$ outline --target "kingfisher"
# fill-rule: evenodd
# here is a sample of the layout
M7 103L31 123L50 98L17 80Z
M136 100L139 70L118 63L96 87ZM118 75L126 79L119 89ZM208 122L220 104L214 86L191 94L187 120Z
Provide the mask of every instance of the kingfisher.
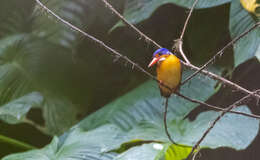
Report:
M153 58L148 67L150 67L157 63L157 70L156 68L157 74L157 79L159 80L159 84L160 92L162 96L167 98L168 99L171 95L173 93L179 89L182 76L182 69L180 59L174 54L167 49L165 48L160 48L153 53ZM169 87L170 88L166 88L165 85ZM168 89L171 88L171 90Z

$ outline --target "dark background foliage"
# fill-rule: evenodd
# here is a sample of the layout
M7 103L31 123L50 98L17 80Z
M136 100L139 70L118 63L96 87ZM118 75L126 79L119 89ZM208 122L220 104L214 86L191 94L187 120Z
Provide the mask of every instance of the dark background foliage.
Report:
M10 124L0 120L0 134L32 145L36 147L42 147L51 142L52 135L56 134L60 135L81 120L116 99L122 96L148 80L143 74L132 69L130 65L121 61L117 61L98 45L86 39L77 33L57 22L40 9L35 11L35 3L31 0L24 1L8 0L0 0L0 38L21 33L27 33L31 37L23 39L20 45L42 50L31 59L36 63L24 63L23 69L28 67L30 79L33 83L33 88L24 89L23 93L17 93L17 97L35 90L43 93L45 99L55 106L61 102L55 99L55 103L49 99L55 97L72 108L71 121L59 130L56 126L64 120L69 113L59 114L62 112L51 109L34 108L29 111L27 118L49 129L48 134L41 132L31 125L26 123ZM69 2L64 0L63 4L56 1L46 3L52 8L59 6L54 10L63 17L87 32L95 36L125 55L129 57L145 68L150 60L151 54L155 49L152 45L144 41L132 30L125 26L118 27L112 30L111 29L119 20L101 1L94 0ZM184 40L185 53L192 62L197 65L202 65L231 39L229 27L231 3L227 3L216 7L195 10L191 18ZM135 24L138 28L157 42L167 48L171 48L174 39L178 38L187 14L188 9L172 4L165 4L155 9L151 16ZM234 65L234 49L229 49L222 57L215 61L214 67L225 77L250 90L260 89L260 65L257 58L252 58L236 67ZM259 159L260 155L257 151L260 146L259 133L253 142L246 150L238 151L229 148L209 149L202 150L200 159L220 159L255 160ZM245 95L222 85L219 91L206 101L220 106L227 106ZM0 140L0 156L2 157L11 153L19 152L24 150ZM196 107L187 117L193 121L198 114L206 110L205 106ZM125 1L114 0L110 2L122 13L125 8ZM260 114L259 106L255 105L257 101L253 100L247 105L254 114ZM57 123L53 126L46 121L46 115L48 118L58 116ZM61 34L52 37L55 26L61 30ZM0 101L1 106L15 97L9 96L6 101ZM5 94L1 92L1 100ZM41 34L44 29L46 36ZM53 116L46 113L52 112ZM201 80L205 78L200 76Z

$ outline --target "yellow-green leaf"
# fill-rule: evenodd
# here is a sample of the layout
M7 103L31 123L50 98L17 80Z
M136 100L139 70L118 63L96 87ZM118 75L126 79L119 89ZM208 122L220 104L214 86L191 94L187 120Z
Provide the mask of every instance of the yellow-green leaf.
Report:
M192 149L192 147L186 146L188 147L175 145L174 144L170 146L169 146L165 154L165 160L182 160L188 157L188 156Z
M260 7L260 4L256 2L258 1L256 0L240 0L241 5L249 12L250 12L256 15L256 16L260 16L260 13L257 13L256 10L257 7Z

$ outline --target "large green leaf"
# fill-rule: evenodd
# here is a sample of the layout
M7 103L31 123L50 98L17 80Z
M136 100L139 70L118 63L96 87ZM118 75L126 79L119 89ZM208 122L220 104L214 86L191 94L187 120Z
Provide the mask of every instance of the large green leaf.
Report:
M47 94L46 92L43 94L46 99L45 100L42 107L43 111L43 117L45 121L45 124L48 129L49 133L53 135L58 134L62 134L77 122L77 116L79 112L75 105L70 102L66 97L54 94L49 92Z
M189 8L193 5L194 1L192 0L159 0L161 1L155 0L127 0L125 5L125 9L123 13L123 15L130 23L135 24L145 20L149 18L156 9L165 4L169 4L170 3L178 5ZM199 0L196 6L196 8L206 8L220 5L226 3L230 2L230 0ZM121 22L119 22L113 28L113 29L119 26L125 25Z
M53 159L60 160L68 159L72 160L89 159L93 160L98 159L102 160L119 159L139 159L148 160L155 159L166 160L173 159L180 160L187 156L191 148L187 147L171 146L166 136L163 131L163 125L149 121L144 122L150 126L148 128L141 124L140 123L136 125L129 131L125 131L113 124L108 124L89 131L85 131L76 126L69 132L60 137L59 139L55 138L51 144L40 150L35 150L23 153L10 155L2 159L5 160L28 160L35 156L40 160L49 160ZM201 148L215 148L227 146L238 150L245 149L252 141L258 133L259 125L259 121L245 116L227 113L217 124L201 144ZM199 115L199 116L195 121L191 122L187 120L178 120L182 123L169 123L171 134L188 144L193 144L201 137L203 133L209 126L209 122L211 122L220 114L217 112L209 111ZM149 143L142 145L133 147L119 154L113 151L125 142L129 142L136 139ZM237 111L251 113L247 107L241 107L235 110ZM152 141L143 141L149 139ZM175 134L178 132L183 134ZM246 126L243 124L249 124Z
M52 74L53 69L46 67L44 60L47 60L49 65L50 63L49 57L45 58L50 53L54 53L54 51L58 54L59 52L66 53L65 49L47 42L47 41L33 37L28 34L16 34L18 35L9 36L0 40L0 104L3 114L1 119L9 123L14 123L29 122L24 120L25 117L34 104L37 103L38 107L42 109L46 127L51 134L60 134L73 125L76 121L78 110L67 98L48 89L52 89L49 84L51 79L50 75ZM28 94L37 90L40 94L36 96L35 94L27 96ZM43 80L48 78L48 81ZM42 102L44 98L44 103Z
M93 160L111 160L115 158L116 153L101 153L105 150L114 146L123 133L120 129L113 125L106 125L89 132L84 132L80 129L76 129L59 139L55 137L51 144L40 150L35 150L20 154L16 154L3 158L7 160L16 159L16 160L21 159L27 160L28 159L49 160L53 159L58 160L67 160L65 159L72 160L82 159Z
M258 28L254 30L237 42L234 46L235 56L234 54L235 66L237 66L254 57L256 57L259 61L260 59L260 29L258 26ZM238 0L233 0L231 4L230 17L230 23L229 27L230 29L231 37L234 38L238 36L242 33L244 32L254 25L260 19L258 19L252 15L243 8Z
M6 103L11 99L15 99L24 95L24 94L32 92L32 87L30 84L32 80L27 78L28 74L29 73L25 72L24 68L21 64L22 58L20 57L24 57L26 53L24 49L20 48L20 44L19 43L24 39L28 38L28 35L24 34L16 34L18 35L9 36L0 40L0 93L1 97L0 104L2 104Z
M231 147L238 150L245 149L254 139L258 132L259 124L258 120L233 114L228 114L221 119L201 144L201 147L217 148L221 146ZM208 111L210 112L201 113L196 119L196 120L191 122L187 120L174 120L174 118L169 118L168 124L170 133L173 137L173 138L177 143L184 144L188 146L192 146L197 142L204 132L209 126L209 123L213 121L219 114L218 112ZM169 141L164 131L163 124L162 120L157 122L153 121L142 121L134 126L129 130L124 138L121 138L121 142L120 144L124 143L129 142L136 139L147 141L158 141L168 143ZM242 107L236 110L247 113L250 113L249 109L245 107ZM241 129L241 127L246 123L250 124L245 128ZM244 137L242 138L236 139L239 137ZM155 119L158 117L154 117Z
M245 149L254 139L258 132L259 128L259 120L246 117L240 115L230 114L226 114L215 126L212 130L207 136L201 144L202 147L219 148L217 147L223 146L230 147L239 150ZM209 122L213 122L219 114L215 112L210 111L200 114L196 119L196 120L188 124L187 129L184 133L182 137L182 141L187 144L193 144L198 141L198 138L202 136L202 134L209 126ZM241 112L250 113L249 109L244 106L235 110ZM243 124L248 124L245 128Z
M190 146L197 142L209 125L220 113L210 111L200 114L196 120L192 122L186 120L182 120L177 123L169 123L170 131L171 135L176 139L180 139L181 143L189 144L187 147L175 146L167 145L169 142L165 134L161 124L156 124L148 122L144 125L139 125L135 128L128 132L126 136L130 139L138 139L147 140L151 139L156 141L160 141L165 143L165 145L159 144L153 145L153 154L151 154L151 146L144 151L142 145L141 148L136 147L131 150L125 152L118 156L129 157L136 156L132 159L138 159L140 154L144 155L149 153L151 156L150 158L146 158L147 160L154 159L160 159L171 160L169 159L181 160L187 156L191 150ZM259 128L259 120L246 117L239 115L230 114L226 114L217 124L204 140L201 144L201 148L208 148L229 147L237 150L241 150L246 148L254 139L258 132ZM235 110L240 112L250 113L249 109L246 107L241 107ZM245 123L249 124L245 129L244 126ZM160 153L158 153L158 149L162 149ZM137 151L134 154L132 150ZM156 157L152 156L156 153Z

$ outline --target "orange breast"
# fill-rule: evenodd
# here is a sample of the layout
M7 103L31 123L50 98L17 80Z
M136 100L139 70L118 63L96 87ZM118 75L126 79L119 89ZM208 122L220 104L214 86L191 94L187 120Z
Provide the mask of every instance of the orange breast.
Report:
M174 55L163 55L166 59L160 62L159 63L157 67L157 79L161 81L162 83L166 85L172 89L172 91L166 88L161 85L159 85L162 96L167 97L168 97L178 88L181 81L181 64L179 59Z

